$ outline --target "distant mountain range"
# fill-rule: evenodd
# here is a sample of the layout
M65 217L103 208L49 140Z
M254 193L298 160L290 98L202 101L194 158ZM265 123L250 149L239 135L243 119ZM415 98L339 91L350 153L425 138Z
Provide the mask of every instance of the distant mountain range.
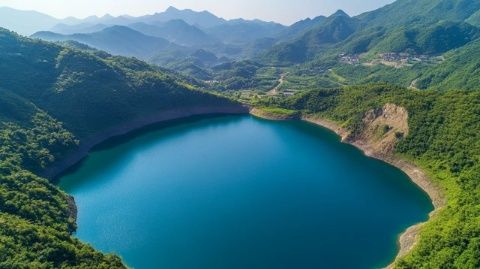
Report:
M170 6L166 11L139 17L123 16L115 17L108 15L101 17L93 16L83 19L70 18L59 20L43 15L42 19L45 23L30 23L39 26L27 29L14 24L15 20L0 17L0 26L4 25L8 28L24 34L36 30L32 37L54 42L75 41L117 55L132 56L149 62L176 69L180 71L204 68L229 61L249 58L271 48L278 38L287 28L281 24L256 20L225 20L205 11L179 10ZM12 18L20 14L24 15L26 21L30 11L19 11L7 8L0 8L0 15L2 10ZM207 59L199 56L211 55Z
M179 61L183 62L198 50L203 50L214 55L218 58L237 60L251 57L271 47L274 38L287 28L281 24L256 20L227 20L218 17L206 11L198 12L189 9L181 10L170 7L163 12L138 17L105 15L101 17L93 16L82 19L73 18L57 19L34 11L22 11L9 8L0 8L0 27L4 27L22 34L50 41L66 41L70 40L83 43L89 46L115 54L126 56L132 56L151 62L168 66L177 65ZM201 62L201 65L211 65L211 62Z
M57 19L47 15L34 11L26 11L18 10L6 7L0 7L0 26L17 32L24 35L30 35L36 32L49 30L55 32L63 34L84 33L90 30L97 31L107 26L120 25L124 26L139 23L157 25L174 20L181 20L190 25L214 33L223 33L224 29L230 29L235 26L238 30L239 26L245 25L250 30L256 31L277 31L286 27L283 25L271 22L266 22L259 20L245 20L241 19L231 20L227 20L218 17L207 11L198 12L189 9L181 10L171 7L164 11L150 15L136 17L128 16L121 16L115 17L107 14L101 17L95 16L91 16L84 19L80 19L71 17L63 19ZM274 33L268 32L267 36Z
M286 67L298 64L307 64L319 66L319 71L323 71L339 63L337 55L346 55L355 61L359 59L359 55L372 59L386 53L406 53L412 55L437 56L462 47L480 38L480 0L399 0L391 4L376 10L353 17L340 10L327 17L321 16L302 20L290 26L257 20L226 20L206 11L181 10L171 7L163 12L138 17L124 16L115 17L108 15L101 17L94 16L83 19L70 18L58 20L36 12L18 11L7 8L0 8L0 25L24 33L32 31L32 27L20 24L22 19L36 22L30 24L41 30L35 33L33 37L51 41L65 41L72 40L116 55L131 56L172 69L197 78L208 80L224 72L212 67L231 61L253 60L263 66L273 66ZM258 65L247 64L250 68Z
M152 37L124 26L113 26L104 29L98 32L67 35L64 35L51 32L38 32L31 36L33 37L49 41L68 41L70 40L79 42L98 49L106 51L112 54L134 57L144 60L149 61L154 57L162 53L171 52L186 51L187 49L159 37Z

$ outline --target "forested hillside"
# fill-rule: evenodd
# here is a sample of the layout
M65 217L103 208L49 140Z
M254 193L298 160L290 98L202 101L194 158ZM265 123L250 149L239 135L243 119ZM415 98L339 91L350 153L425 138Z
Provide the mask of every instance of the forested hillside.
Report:
M480 34L477 21L480 5L479 1L449 0L399 0L382 8L353 17L340 11L327 18L320 17L315 23L308 20L299 22L283 31L288 34L278 39L276 44L258 59L264 65L271 65L285 69L282 73L287 73L283 90L294 92L317 88L326 88L345 85L354 85L367 83L388 82L399 86L425 89L476 89L476 69L477 59L476 55Z
M70 235L75 229L76 208L72 200L49 181L38 176L92 139L110 129L125 126L134 121L172 111L182 112L187 115L203 108L206 113L239 112L245 111L241 106L228 100L198 91L185 80L137 60L111 56L103 52L93 50L89 52L21 37L2 28L0 32L0 203L0 268L124 268L121 260L117 256L101 254Z
M396 154L412 161L427 171L432 180L441 187L447 198L447 205L422 228L419 241L413 251L396 263L396 268L451 268L474 269L480 267L480 154L480 135L478 131L480 127L480 92L460 90L436 91L432 90L424 91L411 90L380 84L310 91L285 99L262 100L258 105L298 111L306 115L314 115L335 121L355 134L360 132L364 126L362 121L367 111L380 108L389 102L406 108L409 114L409 135L401 140L395 149Z

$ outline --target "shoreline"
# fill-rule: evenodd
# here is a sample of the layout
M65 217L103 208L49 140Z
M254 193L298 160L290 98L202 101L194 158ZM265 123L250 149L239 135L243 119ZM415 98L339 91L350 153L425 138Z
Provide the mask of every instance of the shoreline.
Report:
M366 141L358 140L353 141L348 139L349 133L346 129L340 126L335 122L326 119L308 115L287 117L264 113L260 110L243 105L232 106L214 107L194 107L187 109L176 109L164 111L157 114L135 119L120 126L116 126L108 129L92 137L79 145L77 149L69 154L61 161L56 163L44 171L40 176L52 179L57 177L64 172L87 157L91 150L96 146L114 137L125 135L139 129L153 124L188 118L197 116L218 115L234 115L249 114L253 116L269 120L281 121L288 120L297 120L311 123L333 131L341 138L341 142L352 145L359 149L368 157L374 158L385 162L403 171L410 179L414 183L427 194L432 202L434 209L429 215L429 220L440 210L446 205L446 199L442 192L420 168L414 164L406 160L391 154L383 154L375 152ZM398 242L399 246L399 252L393 261L386 268L392 268L397 260L410 252L418 241L418 236L425 221L409 227L403 232L399 236ZM68 195L68 204L72 212L72 216L75 220L77 211L73 196Z
M296 120L300 119L300 113L293 115L289 115L277 114L273 113L257 108L250 108L250 115L257 116L255 117L276 121L292 120Z
M363 152L366 156L380 160L389 164L403 171L409 177L411 181L424 191L429 197L435 209L429 215L427 222L441 210L446 204L446 199L439 187L434 184L433 182L423 170L414 164L397 156L390 154L376 153L366 141L358 140L353 141L348 139L349 131L332 121L326 119L313 116L304 115L299 118L284 119L267 116L260 113L250 113L254 116L270 120L299 120L317 125L335 132L341 139L341 143L346 143L354 146ZM397 260L410 252L418 241L418 236L425 222L421 222L409 227L399 235L398 241L399 249L397 256L386 268L392 268Z
M56 162L39 174L42 177L50 179L50 180L55 179L70 168L86 158L92 149L96 146L114 137L125 135L136 130L155 124L175 120L184 119L197 116L218 115L224 115L249 114L249 107L242 105L236 105L234 104L230 106L211 107L201 106L197 107L173 109L159 112L153 115L141 117L120 125L109 128L81 142L77 148L63 157L61 161Z

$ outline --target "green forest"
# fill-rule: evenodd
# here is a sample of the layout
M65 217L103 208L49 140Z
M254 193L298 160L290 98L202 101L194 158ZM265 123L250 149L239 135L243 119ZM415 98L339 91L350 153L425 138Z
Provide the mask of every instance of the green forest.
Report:
M125 268L118 256L102 254L71 236L76 228L76 208L70 197L55 186L53 181L41 177L44 171L79 148L83 142L113 126L124 124L132 120L171 109L188 109L195 106L224 107L235 107L240 106L229 100L197 90L182 77L134 59L113 56L97 51L88 52L22 37L6 30L0 30L0 268Z

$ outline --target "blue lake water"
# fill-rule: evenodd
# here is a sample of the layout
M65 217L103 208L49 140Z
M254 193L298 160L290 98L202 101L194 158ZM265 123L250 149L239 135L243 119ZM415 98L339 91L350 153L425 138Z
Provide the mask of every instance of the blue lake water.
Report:
M75 197L79 211L77 237L102 251L118 253L128 265L135 268L196 269L253 269L380 268L393 260L398 250L397 239L400 233L413 224L426 220L433 207L427 196L401 171L380 161L366 157L354 147L341 143L335 133L305 122L277 122L258 119L248 116L224 116L192 119L158 125L106 143L92 152L88 158L61 178L60 186Z

